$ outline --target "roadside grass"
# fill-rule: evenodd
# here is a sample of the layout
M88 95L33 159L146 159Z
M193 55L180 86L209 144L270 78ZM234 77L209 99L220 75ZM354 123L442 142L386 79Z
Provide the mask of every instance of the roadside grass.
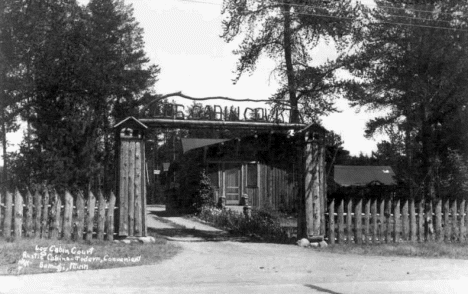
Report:
M139 243L137 242L128 244L94 240L90 241L81 241L77 242L73 241L25 238L18 240L0 238L0 275L14 275L48 273L63 271L90 270L145 265L154 264L173 257L179 252L181 248L158 235L148 233L156 239L156 243ZM35 249L40 247L44 248L47 254L41 258L39 256L41 251ZM78 250L82 250L81 254L76 254Z
M371 244L367 245L351 244L338 244L330 245L325 248L320 248L320 251L332 253L345 254L373 255L378 256L394 256L411 257L434 258L468 259L468 245L461 243L443 243L430 242L426 243L404 243L382 244Z

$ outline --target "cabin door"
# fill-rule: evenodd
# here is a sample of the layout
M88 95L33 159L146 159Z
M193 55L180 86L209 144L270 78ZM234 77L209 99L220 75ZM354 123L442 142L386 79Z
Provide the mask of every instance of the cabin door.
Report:
M224 171L225 175L225 185L226 205L239 205L241 192L241 169L242 165L240 164L229 163L225 163L225 167Z

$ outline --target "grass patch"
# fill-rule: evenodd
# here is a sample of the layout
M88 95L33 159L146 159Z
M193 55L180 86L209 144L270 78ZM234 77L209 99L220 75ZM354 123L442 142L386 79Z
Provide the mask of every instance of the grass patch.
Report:
M339 244L330 245L326 248L322 248L319 250L326 252L342 254L357 254L364 255L387 256L421 257L428 258L443 258L464 259L468 259L468 247L466 244L454 243L397 243L395 244L374 244L368 245L346 244L341 245Z
M0 238L0 275L13 275L47 273L82 270L91 270L154 264L173 257L180 251L180 247L154 234L149 234L156 238L156 243L133 243L127 244L96 240L75 242L75 241L40 239L29 239L25 238L13 241L4 238Z

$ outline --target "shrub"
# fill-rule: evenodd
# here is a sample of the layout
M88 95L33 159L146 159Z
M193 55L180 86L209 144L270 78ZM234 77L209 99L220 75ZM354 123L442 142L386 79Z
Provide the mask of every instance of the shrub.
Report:
M201 219L212 224L217 227L224 229L235 235L239 235L251 237L258 239L262 241L284 243L288 243L289 240L285 231L281 227L279 217L275 212L268 209L253 209L250 218L246 218L243 213L241 213L227 209L222 209L210 206L203 206L200 210L198 216Z
M214 206L214 202L213 197L214 190L212 186L209 178L206 174L204 170L199 174L199 177L198 186L193 196L193 204L194 208L198 211L200 211L202 207L206 206L211 207L209 206Z

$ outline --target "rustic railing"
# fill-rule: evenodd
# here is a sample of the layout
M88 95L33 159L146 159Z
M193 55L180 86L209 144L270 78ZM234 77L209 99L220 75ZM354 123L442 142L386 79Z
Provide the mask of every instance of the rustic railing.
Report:
M327 235L329 243L350 244L404 242L410 241L417 242L466 242L468 238L467 232L468 222L468 203L464 200L438 200L432 201L416 200L364 199L336 200L330 199L327 217Z
M38 191L32 194L28 191L22 195L17 189L14 193L8 192L0 198L0 230L4 238L15 238L30 237L51 239L78 240L90 240L94 238L101 240L105 239L112 241L114 237L114 214L116 197L112 192L107 202L100 191L97 198L90 192L86 201L81 193L77 193L74 198L71 193L67 191L61 196L57 192L45 190L41 193Z

